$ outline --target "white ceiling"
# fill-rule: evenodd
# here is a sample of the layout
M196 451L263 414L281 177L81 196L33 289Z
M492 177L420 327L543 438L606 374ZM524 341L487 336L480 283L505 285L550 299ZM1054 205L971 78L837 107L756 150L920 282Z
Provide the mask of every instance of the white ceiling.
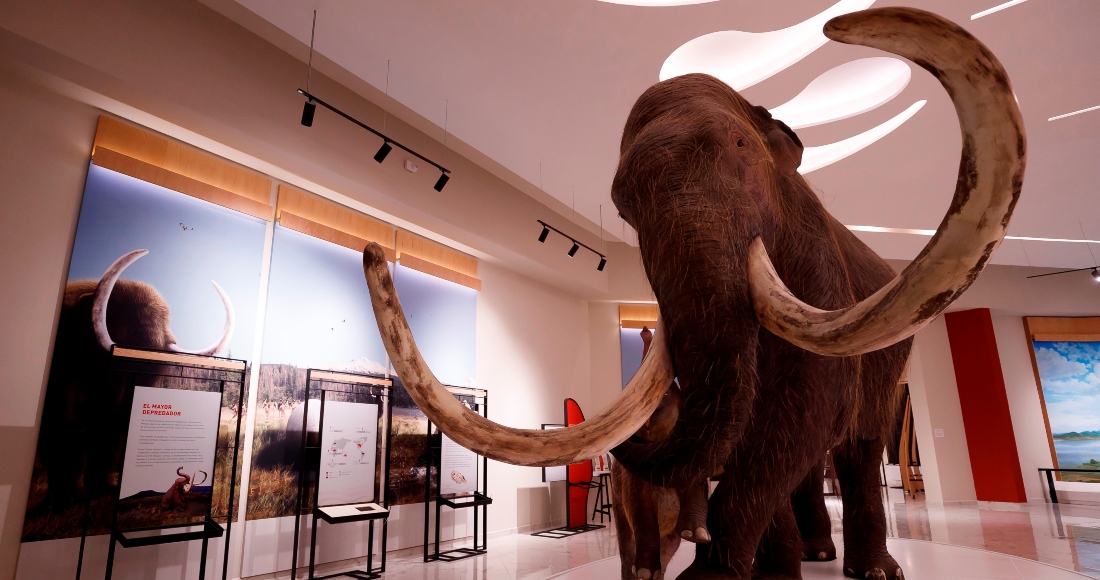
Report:
M764 32L792 27L835 5L839 0L729 0L681 6L642 7L587 0L466 0L462 2L419 0L237 0L241 5L308 45L313 8L318 9L316 51L380 90L386 90L387 60L390 64L389 95L517 175L577 211L575 221L601 222L609 236L631 241L608 197L623 123L636 97L657 80L666 59L679 47L700 36L724 30ZM912 0L907 4L939 13L971 31L997 54L1010 74L1029 133L1029 164L1024 191L1009 232L1014 236L1100 240L1100 110L1050 122L1047 118L1100 104L1100 2L1093 0L1031 0L973 21L969 17L1004 0ZM895 130L863 150L807 175L830 211L844 224L906 229L935 229L947 208L956 178L960 140L956 118L946 93L930 75L913 65L912 81L888 103L862 114L798 131L806 146L828 145L874 129L925 99L928 103ZM884 55L878 51L829 42L780 72L742 91L750 101L772 108L791 100L823 72L857 59ZM1100 259L1100 244L1008 240L993 261L1008 264L1076 267L1093 266L1090 246ZM929 238L917 234L859 232L859 236L886 258L912 259Z

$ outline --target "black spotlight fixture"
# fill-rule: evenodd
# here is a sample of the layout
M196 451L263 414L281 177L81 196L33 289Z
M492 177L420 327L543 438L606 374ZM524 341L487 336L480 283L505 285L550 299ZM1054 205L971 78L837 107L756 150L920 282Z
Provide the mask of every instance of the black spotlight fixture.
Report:
M537 240L541 243L544 243L548 237L550 231L553 231L564 237L570 241L572 245L568 252L568 257L573 258L578 252L581 247L583 247L600 258L597 268L598 271L603 271L607 263L607 259L605 255L584 244L558 229L541 220L535 220L543 227Z
M392 147L388 141L384 141L383 145L381 147L375 155L374 160L379 163L382 163L384 160L392 150Z
M316 110L316 103L310 99L305 102L301 120L301 124L306 127L310 127L312 126Z
M1095 281L1100 282L1100 272L1097 268L1093 268L1091 271L1091 275Z
M449 175L443 172L437 181L434 186L434 188L437 192L441 192L450 179Z

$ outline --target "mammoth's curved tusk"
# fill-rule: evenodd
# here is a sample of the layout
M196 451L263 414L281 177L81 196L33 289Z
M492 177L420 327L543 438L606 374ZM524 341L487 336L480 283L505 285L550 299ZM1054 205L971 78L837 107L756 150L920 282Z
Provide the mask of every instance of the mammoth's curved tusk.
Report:
M517 465L532 466L558 466L589 460L620 444L640 428L656 408L673 378L672 366L660 321L650 352L635 375L614 402L593 418L578 425L558 430L527 430L502 426L483 417L465 407L437 380L420 355L398 299L381 246L371 242L364 250L364 270L378 327L391 361L404 385L421 411L449 437L461 446L492 459Z
M955 105L963 136L962 158L953 202L931 241L901 274L866 300L843 310L825 311L809 306L793 296L778 276L759 237L750 245L749 284L758 320L770 331L796 345L818 354L837 356L855 355L883 348L911 336L937 316L976 279L1003 238L1022 187L1026 156L1023 122L1007 76L999 61L984 45L960 27L934 14L910 8L882 8L847 14L828 21L824 33L835 41L878 48L908 58L939 78Z
M207 348L195 351L187 350L180 348L173 343L169 345L170 349L176 352L206 356L211 356L215 355L226 347L232 336L234 328L235 316L234 310L231 301L227 295L217 282L212 280L211 282L222 301L226 312L226 318L222 336L213 344Z
M112 291L122 272L136 260L149 253L148 249L140 249L126 253L109 266L97 284L93 297L92 312L91 311L93 329L97 342L102 349L109 352L114 344L107 327L107 307Z
M196 485L200 485L205 482L208 478L208 473L202 470L198 470L198 473L202 473L204 477L203 478L203 479L198 481L194 481L194 475L192 475L192 482L193 480L192 486Z

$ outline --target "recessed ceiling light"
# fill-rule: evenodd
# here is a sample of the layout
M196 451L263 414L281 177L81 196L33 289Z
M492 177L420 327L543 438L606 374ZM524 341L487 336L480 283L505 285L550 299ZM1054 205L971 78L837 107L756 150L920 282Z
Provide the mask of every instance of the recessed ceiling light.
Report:
M755 33L732 30L715 32L695 38L676 49L664 62L658 77L663 80L690 73L706 73L718 78L737 90L743 90L764 80L796 63L825 44L828 40L823 33L823 26L829 20L839 15L868 8L875 0L841 0L816 16L788 28L769 32Z
M889 57L873 57L852 61L833 68L814 79L793 99L771 110L772 116L783 121L792 129L804 128L852 117L879 107L898 95L907 85L911 77L911 70L908 64L898 59Z
M599 0L606 3L647 7L658 7L679 6L714 2L718 0Z
M972 15L970 20L974 20L989 15L1022 3L1028 0L1012 0Z
M1096 110L1100 110L1100 105L1091 107L1068 113L1052 117L1047 120L1052 121Z
M915 103L905 110L887 121L867 131L844 140L827 145L805 148L803 153L802 162L798 170L803 175L837 162L871 145L899 127L913 116L925 105L927 101L922 100Z

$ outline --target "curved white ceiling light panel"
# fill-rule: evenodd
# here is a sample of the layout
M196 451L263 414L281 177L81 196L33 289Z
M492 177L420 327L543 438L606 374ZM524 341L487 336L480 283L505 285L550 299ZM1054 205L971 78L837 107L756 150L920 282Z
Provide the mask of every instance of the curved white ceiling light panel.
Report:
M718 1L719 0L598 0L607 3L648 7L656 7L679 6L706 3Z
M928 102L922 99L889 120L865 132L832 144L814 147L806 147L803 153L802 163L798 169L799 173L804 175L842 160L869 146L893 131L912 117Z
M719 31L695 38L676 49L664 62L658 77L663 80L690 73L706 73L718 78L737 90L748 88L793 65L825 44L828 40L823 33L823 26L828 20L839 15L868 8L875 0L842 0L823 12L803 22L781 30L759 33L736 31Z
M911 70L908 64L898 59L889 57L873 57L852 61L838 66L822 74L808 84L805 89L788 102L771 110L772 117L783 121L793 129L804 128L852 117L879 107L897 96L907 85L911 77Z

